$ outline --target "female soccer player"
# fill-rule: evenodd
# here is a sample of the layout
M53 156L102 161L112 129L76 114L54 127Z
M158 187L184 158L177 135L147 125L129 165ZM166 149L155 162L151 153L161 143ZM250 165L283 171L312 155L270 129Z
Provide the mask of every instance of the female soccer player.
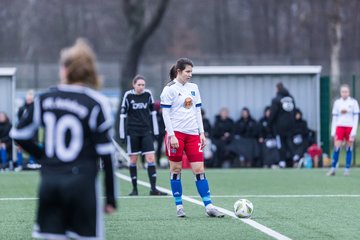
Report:
M349 175L350 168L352 159L352 153L353 143L355 139L357 130L359 114L359 107L358 102L354 98L350 97L350 89L348 85L345 84L340 87L340 93L341 97L334 102L332 113L332 121L331 136L334 137L334 150L333 155L332 166L330 170L327 174L329 176L334 176L335 174L338 162L341 144L345 141L346 143L346 161L344 173L345 176Z
M147 167L149 179L151 186L150 195L168 195L156 189L156 167L153 134L158 135L159 133L158 125L156 116L156 112L154 109L154 101L151 92L145 88L145 78L138 74L133 80L133 89L126 92L122 100L120 120L120 138L124 140L127 135L127 150L130 157L130 165L129 170L132 181L133 189L129 195L131 196L138 195L137 182L137 160L140 153L144 155L149 167ZM126 126L127 133L125 135L125 119L127 119Z
M77 40L74 46L62 50L60 58L60 74L61 84L50 89L37 97L34 102L34 107L27 114L22 116L17 126L13 128L11 134L20 146L41 161L41 180L38 193L39 197L36 223L33 230L33 237L44 239L105 239L103 217L101 206L102 198L99 189L99 182L97 176L100 156L103 162L105 173L106 204L104 209L107 214L115 211L116 207L112 157L114 149L111 140L111 130L113 124L110 105L107 99L96 90L100 85L95 66L95 56L92 50L84 40ZM34 134L39 127L44 127L44 149L35 144L32 140Z
M197 85L189 82L192 76L192 71L193 65L192 61L186 58L179 58L170 71L170 78L172 81L165 86L161 95L161 106L163 109L163 117L167 134L165 138L166 149L166 153L170 161L170 165L171 177L170 181L173 195L177 210L177 217L185 217L185 214L182 201L182 187L181 180L182 160L183 152L185 152L189 161L196 180L196 186L206 208L206 213L211 217L224 217L224 214L218 211L212 204L208 182L205 176L204 169L204 159L202 150L206 143L201 113L201 100L199 91Z

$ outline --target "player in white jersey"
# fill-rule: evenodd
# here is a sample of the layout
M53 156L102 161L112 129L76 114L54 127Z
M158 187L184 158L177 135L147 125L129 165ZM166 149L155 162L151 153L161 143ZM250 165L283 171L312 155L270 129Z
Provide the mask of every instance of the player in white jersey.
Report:
M341 97L334 102L332 113L333 117L332 116L331 136L334 137L334 148L332 164L331 170L326 174L329 176L334 176L337 167L341 145L345 140L346 144L346 162L344 174L345 176L349 175L349 172L351 164L353 147L353 143L355 139L358 125L359 107L358 102L354 98L350 97L350 89L348 85L345 84L340 87L340 93Z
M218 211L212 204L208 182L205 176L204 169L204 159L202 150L206 143L203 126L201 112L201 97L197 85L189 82L192 76L192 71L193 65L192 61L186 58L180 58L170 71L170 78L172 81L165 86L161 95L161 106L163 109L163 117L166 129L165 143L166 147L166 153L170 162L171 179L170 180L172 191L176 206L178 217L185 217L185 214L182 201L182 193L181 176L183 152L185 152L190 163L193 172L195 176L196 186L205 206L207 215L211 217L224 217L224 214Z

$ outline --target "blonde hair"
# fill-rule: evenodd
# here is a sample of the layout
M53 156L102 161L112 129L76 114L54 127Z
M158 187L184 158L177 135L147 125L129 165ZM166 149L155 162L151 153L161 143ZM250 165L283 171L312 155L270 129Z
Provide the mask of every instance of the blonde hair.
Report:
M65 67L67 71L67 75L65 81L66 84L82 83L98 90L101 86L101 80L97 74L96 67L96 57L93 51L85 39L80 38L76 40L74 45L63 49L60 54L60 62L64 68Z
M339 87L341 88L339 89L346 88L350 91L350 86L347 84L343 84Z

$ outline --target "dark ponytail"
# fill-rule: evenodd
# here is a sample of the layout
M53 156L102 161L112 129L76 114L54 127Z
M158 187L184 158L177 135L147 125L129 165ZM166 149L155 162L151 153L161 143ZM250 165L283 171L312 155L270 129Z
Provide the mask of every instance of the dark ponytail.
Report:
M169 75L171 81L175 79L177 75L176 67L177 66L173 65L170 70Z
M190 59L186 58L181 58L177 60L176 64L171 67L169 74L170 80L174 80L176 78L177 74L177 70L183 71L186 67L188 65L192 67L193 67L193 63Z

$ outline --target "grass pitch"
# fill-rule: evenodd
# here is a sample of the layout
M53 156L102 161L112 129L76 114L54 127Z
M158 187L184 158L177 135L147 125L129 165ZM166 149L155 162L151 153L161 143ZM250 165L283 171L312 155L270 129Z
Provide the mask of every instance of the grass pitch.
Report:
M359 185L360 169L352 169L349 177L342 176L342 168L335 177L325 177L326 169L293 169L285 170L251 169L231 169L229 170L208 170L207 174L215 205L231 210L234 202L239 198L246 198L253 202L254 206L253 220L274 230L292 239L358 239L360 235L360 189ZM188 217L184 219L178 219L175 215L175 209L172 197L148 197L149 189L139 185L139 197L126 197L131 189L130 183L119 179L121 196L118 202L119 208L116 214L105 217L107 239L273 239L267 235L238 220L227 216L223 219L213 219L205 216L204 208L189 202L183 202ZM0 174L0 239L31 239L31 232L36 209L36 194L39 177L38 172L6 172ZM192 173L186 170L182 176L184 194L199 200ZM163 187L170 188L168 179L169 172L161 169L158 173L158 184ZM139 179L147 181L146 170L138 169ZM127 170L120 170L121 173L128 175Z

